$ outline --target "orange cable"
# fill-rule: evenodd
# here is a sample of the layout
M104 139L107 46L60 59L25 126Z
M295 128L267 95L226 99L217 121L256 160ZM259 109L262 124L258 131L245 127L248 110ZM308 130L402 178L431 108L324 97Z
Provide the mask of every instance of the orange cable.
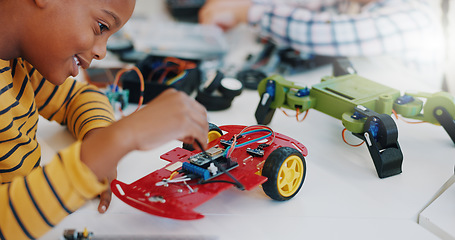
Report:
M345 137L345 133L347 129L345 127L342 132L342 138L344 142L350 146L354 147L358 147L362 145L365 141L362 141L362 142L358 144L354 144L348 143Z
M139 76L140 82L140 95L138 103L138 106L134 112L138 111L142 105L143 103L143 98L145 86L144 85L144 79L142 74L140 70L135 66L133 66L129 68L124 68L118 71L115 78L114 82L114 86L112 90L114 92L116 88L118 85L119 80L121 76L122 75L127 71L134 70L137 74Z
M407 120L402 117L399 117L399 116L396 111L392 109L392 112L395 117L398 120L399 119L406 123L411 124L417 124L426 123L426 121L415 121L417 122L409 121Z

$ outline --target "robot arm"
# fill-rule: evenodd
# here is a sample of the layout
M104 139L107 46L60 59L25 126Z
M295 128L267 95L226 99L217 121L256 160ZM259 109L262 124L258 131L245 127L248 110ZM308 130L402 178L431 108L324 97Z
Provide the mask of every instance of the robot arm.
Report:
M303 87L298 85L293 82L286 80L281 75L273 75L261 81L258 86L258 92L261 98L255 113L255 116L258 124L268 124L270 123L276 109L281 107L302 112L314 107L315 103L315 99L309 95L310 91L307 87Z
M442 126L455 144L455 124L454 120L455 114L455 97L446 92L438 92L433 94L420 92L421 93L406 93L395 101L393 108L396 112L404 117L418 120ZM426 99L425 103L421 99Z

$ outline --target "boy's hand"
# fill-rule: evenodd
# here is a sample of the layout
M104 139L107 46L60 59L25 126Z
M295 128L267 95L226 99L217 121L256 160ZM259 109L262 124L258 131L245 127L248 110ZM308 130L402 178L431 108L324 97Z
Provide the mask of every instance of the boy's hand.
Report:
M182 92L171 88L162 93L137 112L119 121L125 121L121 124L128 124L129 133L125 140L133 142L135 150L147 150L152 149L172 140L178 139L187 143L191 143L195 139L202 143L205 148L207 143L208 125L206 109L193 98Z
M113 176L108 177L107 180L109 184L109 188L105 191L100 194L99 196L100 200L100 202L98 206L98 212L101 213L101 214L106 212L110 205L111 200L112 196L112 192L110 186L110 182L111 184L112 180L116 179L117 175L117 173L116 169L112 175Z
M89 133L84 139L81 146L81 161L85 163L101 181L112 176L121 158L133 150L149 150L160 146L170 141L178 139L188 143L192 142L197 139L205 149L207 143L208 131L207 110L193 98L183 92L170 88L162 93L144 106L142 109L118 121L107 127L98 129ZM110 193L103 193L99 208L103 212L106 201L110 202Z

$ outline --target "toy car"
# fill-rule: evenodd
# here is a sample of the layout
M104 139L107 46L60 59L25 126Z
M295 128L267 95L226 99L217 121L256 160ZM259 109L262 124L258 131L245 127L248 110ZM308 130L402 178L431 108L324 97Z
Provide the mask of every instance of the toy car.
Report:
M120 199L131 206L148 213L163 217L184 220L201 219L203 215L192 210L217 195L221 192L234 186L242 190L249 190L262 184L263 190L270 198L280 201L288 200L294 197L299 191L304 181L306 173L306 166L305 157L308 153L306 147L301 143L287 136L274 132L270 127L258 125L250 126L233 125L217 126L209 123L208 148L204 151L192 149L192 146L184 145L183 148L178 147L162 155L161 158L170 162L165 166L130 184L115 180L111 183L111 188L114 194Z

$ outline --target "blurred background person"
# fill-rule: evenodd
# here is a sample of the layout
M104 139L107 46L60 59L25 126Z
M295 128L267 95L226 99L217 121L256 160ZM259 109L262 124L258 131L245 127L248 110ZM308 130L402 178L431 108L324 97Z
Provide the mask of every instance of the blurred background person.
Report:
M422 77L423 81L436 88L442 88L443 84L445 52L443 30L441 22L440 6L436 0L291 0L284 1L270 0L208 0L199 12L199 22L203 24L216 24L226 31L242 23L247 23L262 37L269 39L279 46L287 46L299 51L309 54L325 56L366 57L388 57L383 61L393 60Z

